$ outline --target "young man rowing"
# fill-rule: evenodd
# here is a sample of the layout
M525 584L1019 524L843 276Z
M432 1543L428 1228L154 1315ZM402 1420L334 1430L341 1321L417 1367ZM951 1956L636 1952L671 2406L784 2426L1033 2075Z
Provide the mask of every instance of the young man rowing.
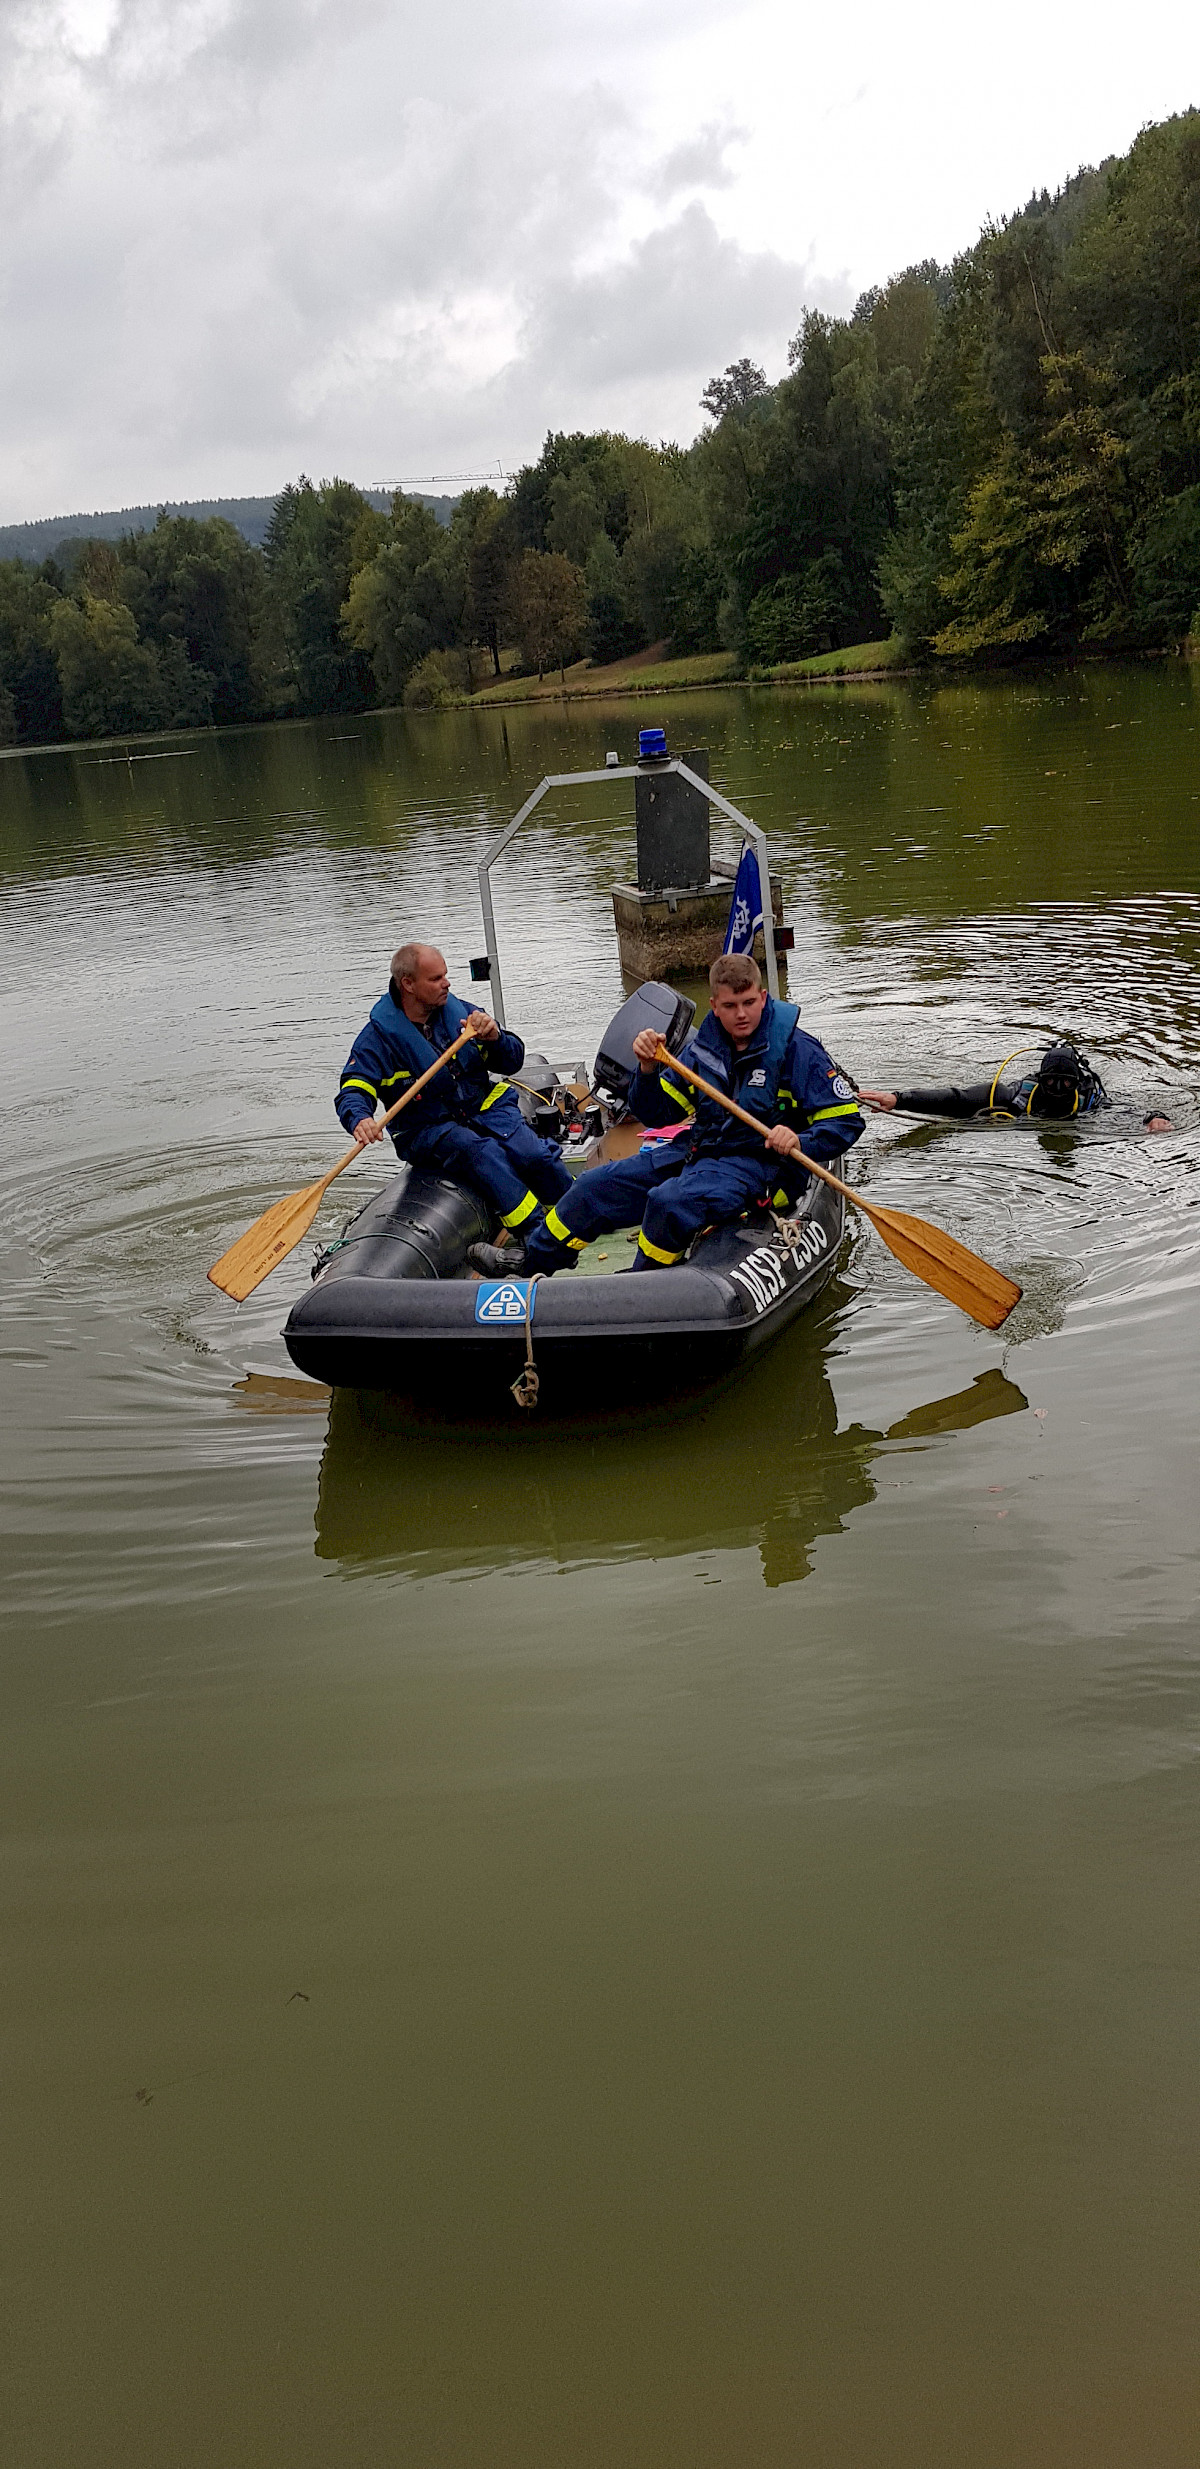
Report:
M552 1272L572 1262L594 1237L621 1227L640 1227L634 1269L649 1270L675 1265L703 1228L735 1219L748 1207L778 1193L782 1206L793 1203L805 1186L804 1156L826 1164L849 1148L865 1128L852 1090L819 1042L798 1026L798 1006L773 999L763 989L758 965L746 955L725 955L709 971L711 1009L679 1057L759 1120L760 1136L659 1063L657 1033L643 1030L633 1043L640 1071L630 1094L631 1109L648 1128L684 1125L673 1140L653 1142L631 1159L583 1173L519 1246L474 1245L467 1258L488 1275Z

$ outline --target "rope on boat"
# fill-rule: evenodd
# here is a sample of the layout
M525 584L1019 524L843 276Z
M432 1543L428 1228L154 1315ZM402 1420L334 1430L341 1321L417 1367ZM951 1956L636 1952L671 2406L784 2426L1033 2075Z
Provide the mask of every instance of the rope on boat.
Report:
M518 1378L511 1386L511 1393L518 1408L533 1410L537 1405L540 1382L534 1359L533 1346L533 1321L536 1290L542 1273L537 1273L530 1281L527 1302L526 1327L526 1352L524 1365Z

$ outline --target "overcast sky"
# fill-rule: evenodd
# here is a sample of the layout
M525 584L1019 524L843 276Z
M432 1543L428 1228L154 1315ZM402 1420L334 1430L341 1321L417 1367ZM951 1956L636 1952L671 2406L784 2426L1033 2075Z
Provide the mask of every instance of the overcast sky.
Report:
M0 0L0 256L4 324L0 371L0 521L183 497L272 492L300 470L368 482L507 470L536 454L547 427L614 427L655 439L695 435L701 385L745 352L779 375L805 305L847 309L861 288L927 254L947 260L995 216L1131 142L1141 124L1200 101L1200 11L1195 0L1163 0L1143 14L1104 0L1017 0L970 10L959 0L856 0L853 8L795 0L253 0Z

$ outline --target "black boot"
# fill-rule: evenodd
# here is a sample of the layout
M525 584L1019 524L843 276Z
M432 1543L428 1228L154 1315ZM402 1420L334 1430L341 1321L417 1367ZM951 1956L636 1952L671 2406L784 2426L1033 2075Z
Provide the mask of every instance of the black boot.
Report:
M478 1242L469 1246L466 1255L468 1263L490 1278L501 1278L507 1276L520 1276L524 1273L526 1257L524 1244L518 1237L502 1246L486 1242Z

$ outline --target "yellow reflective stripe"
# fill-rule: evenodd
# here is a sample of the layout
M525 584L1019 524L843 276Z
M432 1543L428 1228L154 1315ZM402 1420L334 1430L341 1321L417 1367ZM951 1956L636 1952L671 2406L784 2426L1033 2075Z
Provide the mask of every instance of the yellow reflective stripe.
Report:
M353 1078L343 1079L340 1085L341 1091L352 1089L358 1089L369 1095L373 1101L377 1098L378 1092L374 1086L364 1080Z
M547 1230L559 1241L579 1250L587 1248L587 1238L575 1236L562 1220L554 1206L547 1209L544 1222Z
M537 1200L532 1191L527 1191L522 1200L512 1211L502 1215L501 1221L505 1227L511 1230L521 1225L537 1207Z
M694 1115L695 1105L691 1097L669 1081L664 1075L660 1075L659 1084L667 1097L683 1108L686 1113Z
M675 1265L683 1256L681 1251L670 1251L659 1248L647 1239L644 1230L639 1230L638 1247L642 1252L662 1265Z
M381 1089L391 1088L399 1081L411 1079L413 1075L411 1071L401 1068L380 1083Z
M859 1114L859 1109L856 1102L851 1102L816 1111L809 1116L810 1124L833 1118Z
M478 1110L481 1112L486 1111L501 1097L506 1093L510 1085L507 1081L501 1080L491 1091Z
M789 1196L786 1191L779 1189L772 1194L772 1205L776 1208L782 1208L789 1204Z

